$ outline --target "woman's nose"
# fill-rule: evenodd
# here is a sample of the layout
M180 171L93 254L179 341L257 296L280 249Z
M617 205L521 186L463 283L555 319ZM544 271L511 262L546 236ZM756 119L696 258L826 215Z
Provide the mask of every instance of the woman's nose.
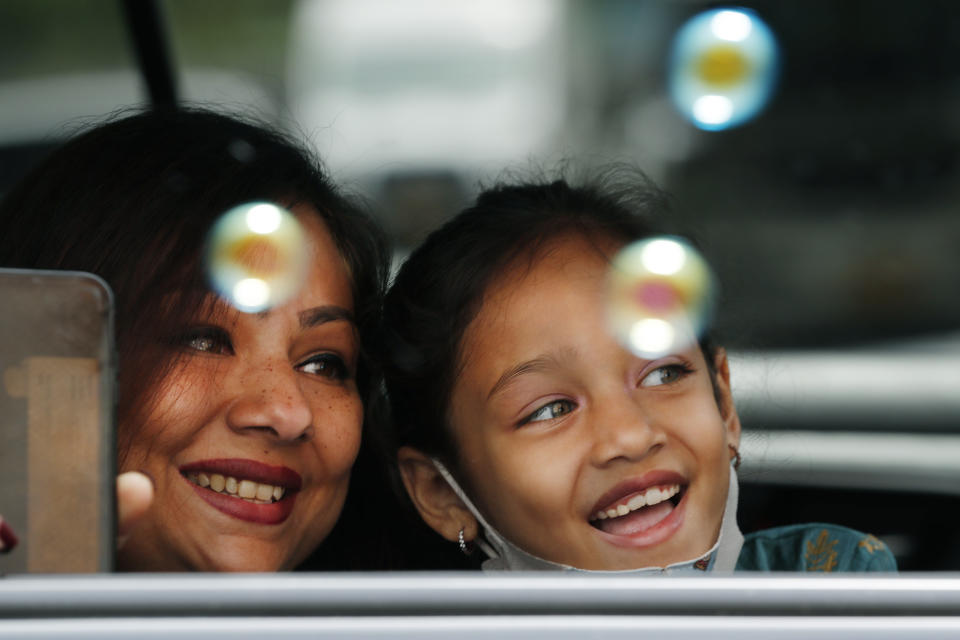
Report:
M244 434L262 433L271 438L287 442L307 439L312 435L313 411L299 384L297 372L286 363L250 368L240 376L238 394L227 411L227 422L231 429Z
M591 456L593 464L597 466L605 466L617 460L636 461L647 457L662 447L666 441L665 432L653 422L638 401L627 393L618 393L616 398L608 398L594 404L602 409L594 412L591 422L592 449Z

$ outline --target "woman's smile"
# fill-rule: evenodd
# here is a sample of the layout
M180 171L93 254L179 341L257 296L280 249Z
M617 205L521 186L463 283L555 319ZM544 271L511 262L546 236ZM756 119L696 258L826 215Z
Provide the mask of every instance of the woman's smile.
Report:
M349 277L328 232L315 215L300 216L311 238L311 267L305 286L295 298L264 313L249 314L230 309L220 300L214 300L172 341L178 354L168 375L161 381L140 438L133 443L124 468L144 471L153 479L157 495L141 526L133 532L122 553L137 559L161 558L164 564L129 567L138 569L263 570L293 569L326 537L339 517L349 486L350 471L359 449L363 410L355 378L359 349Z
M301 475L288 467L268 465L253 460L237 459L218 459L195 462L182 466L179 471L202 499L218 510L233 517L250 522L270 525L283 523L292 512L298 492L302 484Z

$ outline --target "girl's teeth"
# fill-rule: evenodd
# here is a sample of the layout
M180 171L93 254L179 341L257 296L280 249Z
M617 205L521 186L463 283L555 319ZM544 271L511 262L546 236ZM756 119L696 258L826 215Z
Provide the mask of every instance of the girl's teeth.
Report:
M236 496L242 499L259 504L269 504L282 499L285 493L285 487L260 483L246 479L240 479L220 474L209 474L200 472L187 474L187 479L197 485L218 492Z
M667 500L680 492L680 485L676 484L661 488L653 487L642 493L636 495L631 498L625 503L609 509L596 512L590 520L601 520L619 517L626 515L631 512L646 506L651 506Z

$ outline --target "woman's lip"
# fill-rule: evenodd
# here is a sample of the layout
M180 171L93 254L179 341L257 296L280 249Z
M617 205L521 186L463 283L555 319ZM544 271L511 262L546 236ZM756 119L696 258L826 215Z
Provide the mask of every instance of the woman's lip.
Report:
M181 474L202 472L215 473L240 479L246 479L265 484L280 486L291 492L298 491L302 485L302 479L299 473L287 467L270 465L252 459L211 459L192 462L178 468Z
M244 521L260 524L274 525L284 522L291 514L298 494L294 492L286 495L280 500L272 503L264 504L257 504L228 494L224 494L202 487L191 482L184 477L184 481L206 502L221 512Z
M679 484L678 485L685 486L689 483L682 475L674 471L664 470L653 470L641 476L622 481L606 492L599 498L587 515L588 520L599 511L605 511L615 506L618 502L632 494L642 491L654 486Z
M617 546L633 548L651 547L662 543L669 539L682 525L684 521L687 494L685 493L678 504L667 517L648 529L633 534L625 535L611 534L596 528L593 529L608 542Z

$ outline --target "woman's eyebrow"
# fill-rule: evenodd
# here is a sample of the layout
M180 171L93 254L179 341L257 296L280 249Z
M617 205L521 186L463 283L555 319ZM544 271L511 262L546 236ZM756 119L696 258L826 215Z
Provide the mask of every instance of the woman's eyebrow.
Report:
M504 372L493 386L487 396L488 400L496 394L501 392L519 378L527 374L532 373L540 372L551 369L558 369L560 366L559 359L553 354L543 354L535 358L520 363L510 368ZM564 356L569 355L565 353Z
M308 329L323 324L334 321L343 320L355 325L353 314L349 309L334 305L324 305L305 310L298 314L299 321L301 328Z

